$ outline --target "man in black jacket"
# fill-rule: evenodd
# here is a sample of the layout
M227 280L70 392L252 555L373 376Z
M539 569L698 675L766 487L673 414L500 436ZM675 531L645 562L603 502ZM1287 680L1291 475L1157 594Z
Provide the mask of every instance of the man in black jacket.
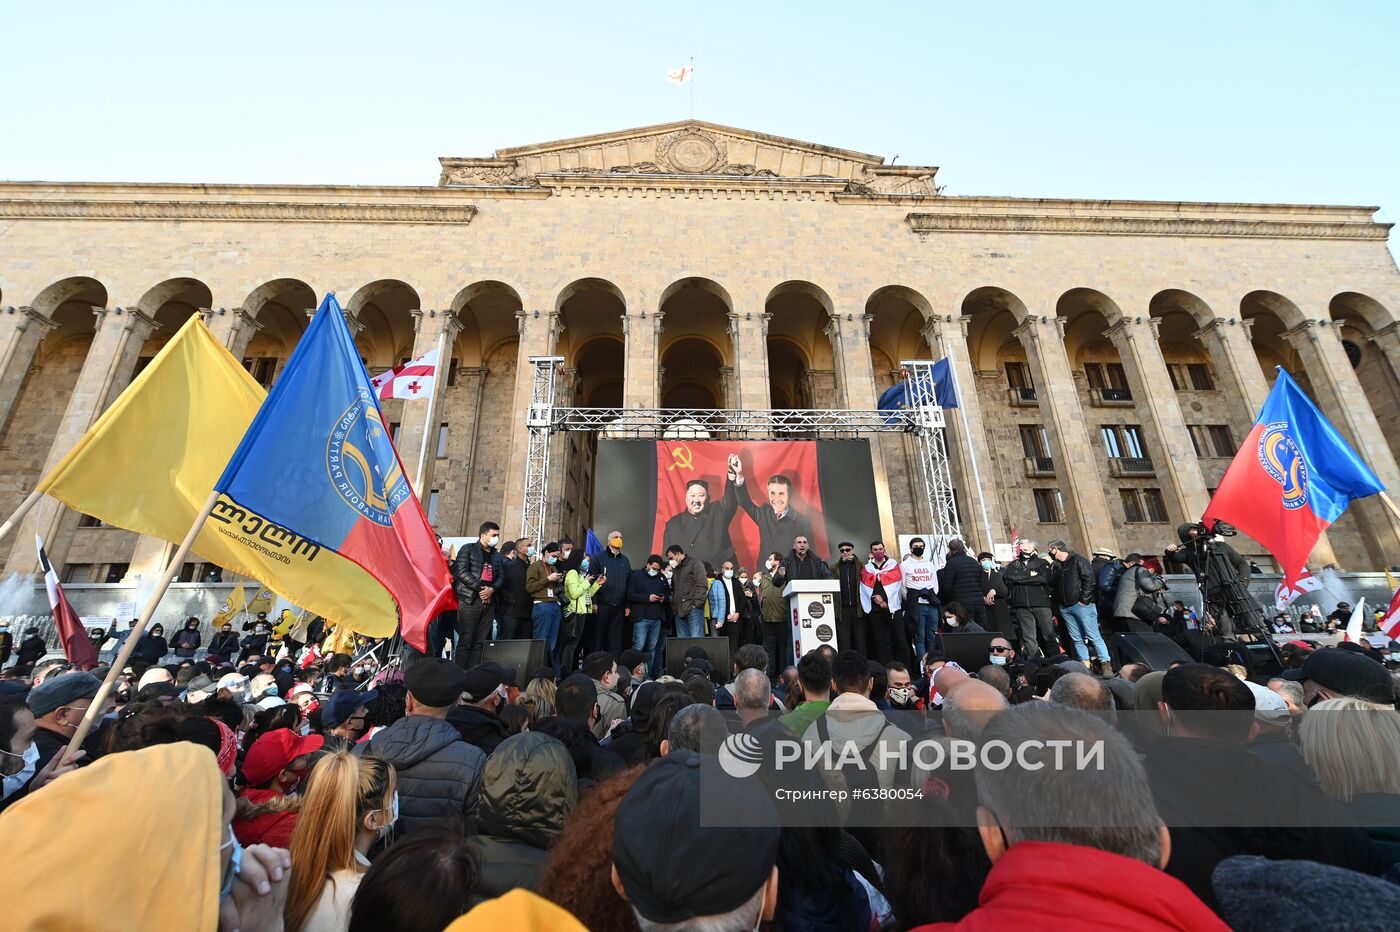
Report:
M1179 544L1167 545L1163 555L1164 562L1182 568L1182 572L1194 573L1199 578L1204 575L1206 587L1206 597L1211 606L1221 637L1228 640L1234 638L1233 622L1225 609L1228 585L1236 581L1247 587L1251 573L1249 561L1227 543L1217 540L1214 545L1225 558L1229 571L1218 565L1219 561L1211 562L1207 560L1206 541L1201 539L1199 525L1184 524L1178 527Z
M799 580L823 580L830 579L830 572L828 566L820 560L810 548L809 538L805 535L799 535L793 539L793 548L784 562L788 581Z
M478 539L467 543L460 548L451 568L455 592L458 599L456 638L453 657L461 668L468 669L479 665L491 624L491 601L497 585L492 559L500 540L499 525L488 520L480 525Z
M944 566L939 572L939 590L943 604L955 602L963 607L971 619L990 631L987 615L986 596L990 590L980 563L967 553L966 545L961 539L953 539L948 542L948 555Z
M1092 644L1095 656L1102 666L1110 662L1108 650L1099 628L1096 603L1096 579L1090 562L1083 556L1073 552L1064 540L1054 540L1049 543L1048 552L1055 562L1052 571L1053 589L1070 639L1072 653L1078 659L1088 664L1089 659L1085 644L1086 637Z
M474 834L486 753L462 739L458 729L445 720L450 710L458 704L467 683L467 673L448 660L425 656L406 669L403 682L407 691L406 715L356 747L366 753L382 757L395 767L401 814L395 830L402 833L432 824L463 825L466 834Z
M685 490L685 508L667 520L663 532L663 540L670 544L679 545L690 558L701 564L708 562L717 565L725 560L735 560L735 551L729 531L730 523L738 507L738 498L733 483L726 482L725 490L719 501L712 501L709 484L706 480L696 478L688 481Z
M606 549L592 567L593 573L602 573L606 580L593 597L595 612L586 618L583 651L586 655L603 649L617 657L624 646L624 633L627 611L627 591L632 571L629 558L622 552L623 538L620 530L609 531Z
M651 669L661 629L665 616L665 607L670 598L670 589L661 571L665 564L660 554L653 554L648 557L645 567L633 571L628 580L627 597L632 625L633 649L645 654L647 658L647 669Z
M792 482L787 476L776 474L769 477L766 484L767 502L760 504L753 501L746 487L740 459L735 453L728 456L728 477L734 488L739 505L749 516L760 531L760 554L779 550L790 541L799 536L811 537L812 529L810 520L792 506Z
M849 541L843 541L838 544L839 557L830 567L832 577L840 582L839 603L837 607L837 643L844 649L853 649L867 657L867 634L860 597L860 577L862 565L855 559L854 544Z
M1012 620L1009 602L1009 590L999 569L992 553L984 551L977 555L982 575L983 585L987 592L985 599L989 624L986 630L1000 632L1010 642L1016 641L1016 629Z
M1013 618L1020 632L1022 656L1030 660L1042 656L1041 643L1058 653L1053 626L1050 595L1051 565L1038 555L1035 542L1023 538L1019 543L1018 557L1004 568L1002 575L1010 590L1009 598Z
M529 552L533 542L525 537L515 541L514 557L505 563L504 576L498 594L492 598L505 597L504 612L500 619L499 639L531 638L533 601L526 587L526 579L531 559Z

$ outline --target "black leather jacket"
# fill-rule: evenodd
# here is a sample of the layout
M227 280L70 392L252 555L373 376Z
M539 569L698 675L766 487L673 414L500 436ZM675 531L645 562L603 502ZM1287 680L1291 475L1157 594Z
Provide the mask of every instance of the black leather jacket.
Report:
M483 570L495 550L483 546L479 540L473 540L462 546L451 566L454 589L460 604L476 604L480 601L479 590L482 585L481 579ZM500 581L495 579L492 586L499 585Z

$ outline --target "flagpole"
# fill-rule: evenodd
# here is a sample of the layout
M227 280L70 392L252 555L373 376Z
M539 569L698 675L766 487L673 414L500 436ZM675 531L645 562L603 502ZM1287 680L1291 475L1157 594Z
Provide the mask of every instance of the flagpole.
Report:
M112 664L99 690L63 753L64 760L68 759L79 747L101 715L101 711L154 613L159 602L170 586L173 575L183 563L221 494L216 490L211 493L176 552L170 560L140 615L133 625Z
M965 396L958 385L952 353L945 338L942 342L945 355L949 362L949 370L959 402L958 407L964 432L964 441L967 445L973 473L973 479L977 489L979 505L986 537L984 544L989 551L994 543L993 534L985 501L985 496L980 477L980 470L966 412Z
M43 492L36 487L26 498L15 511L0 527L0 540L4 539L26 516L43 496Z
M1400 521L1400 509L1385 491L1381 491L1377 493L1381 501L1389 510L1396 519ZM3 532L4 528L0 528L0 532ZM0 533L0 537L3 537L3 533Z
M426 465L426 455L428 446L430 425L433 419L434 407L434 397L437 392L437 379L443 376L443 357L447 332L445 327L439 337L437 349L437 359L434 377L434 390L427 400L427 409L425 413L425 422L414 484L416 492L421 502L423 497L421 488Z

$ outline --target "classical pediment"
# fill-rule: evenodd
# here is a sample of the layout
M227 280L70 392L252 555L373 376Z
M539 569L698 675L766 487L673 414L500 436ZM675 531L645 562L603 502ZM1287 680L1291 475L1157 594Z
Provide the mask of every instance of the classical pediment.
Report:
M546 187L577 182L581 178L607 178L612 185L634 176L640 183L661 181L657 176L697 183L726 184L738 179L802 181L848 193L879 195L927 196L936 194L933 166L887 166L879 156L693 120L502 149L490 158L441 158L440 185L470 187Z

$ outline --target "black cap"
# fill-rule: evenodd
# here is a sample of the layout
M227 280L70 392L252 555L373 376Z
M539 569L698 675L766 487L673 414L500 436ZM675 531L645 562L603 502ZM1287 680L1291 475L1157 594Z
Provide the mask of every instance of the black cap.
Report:
M480 702L501 685L505 680L503 667L494 662L486 662L467 671L463 690L464 698L472 702Z
M452 661L440 658L427 657L418 659L407 668L404 677L405 687L416 700L429 707L442 708L455 705L466 687L467 673Z
M1301 682L1310 680L1333 692L1375 703L1390 704L1394 701L1394 692L1390 674L1383 665L1361 654L1330 647L1311 652L1300 668L1284 671L1285 679Z
M646 920L667 924L734 911L754 896L771 874L776 861L780 836L775 813L759 780L728 780L724 792L752 816L743 818L744 827L706 825L701 818L701 757L693 751L677 751L655 761L624 795L616 810L612 859L629 901ZM725 779L722 774L712 773L704 778Z
M333 693L321 705L321 723L324 728L329 729L337 727L345 722L358 707L369 704L378 698L378 692L374 690L364 690L342 689Z

